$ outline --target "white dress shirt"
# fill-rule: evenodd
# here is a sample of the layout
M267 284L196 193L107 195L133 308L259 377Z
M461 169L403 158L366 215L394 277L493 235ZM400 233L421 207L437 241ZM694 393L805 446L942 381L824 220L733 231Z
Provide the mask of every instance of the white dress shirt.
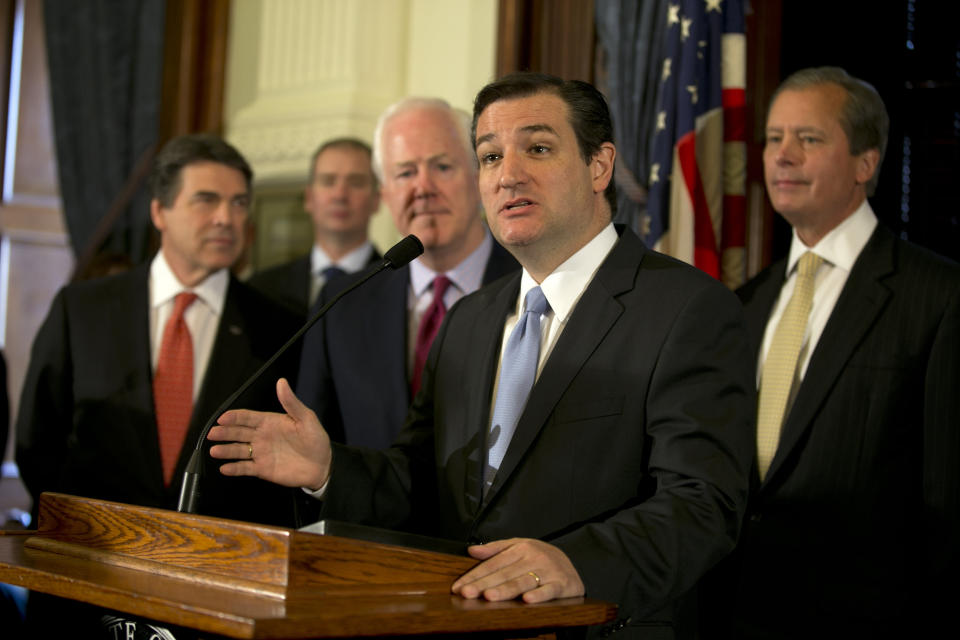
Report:
M184 317L191 335L194 359L193 398L197 397L203 380L223 310L229 279L228 269L220 269L192 288L182 285L170 268L161 249L152 261L148 280L150 309L149 323L152 370L156 370L164 329L174 307L174 298L181 292L197 293L198 299L185 310Z
M551 308L541 318L541 344L537 370L537 379L542 369L579 300L601 265L618 240L618 235L612 222L583 247L554 270L539 285ZM508 339L524 310L525 298L528 292L538 285L525 268L521 277L520 290L515 310L505 321L500 352L501 359ZM491 400L491 409L496 400L500 366L499 363Z
M797 376L788 401L788 411L799 383L803 379L812 354L820 338L857 258L877 226L877 219L868 202L864 201L854 212L827 234L813 247L807 247L799 238L794 229L787 266L787 277L766 326L757 368L757 378L758 388L764 363L772 341L775 330L794 291L796 280L796 266L804 252L810 251L823 258L824 262L816 273L813 300L799 355Z

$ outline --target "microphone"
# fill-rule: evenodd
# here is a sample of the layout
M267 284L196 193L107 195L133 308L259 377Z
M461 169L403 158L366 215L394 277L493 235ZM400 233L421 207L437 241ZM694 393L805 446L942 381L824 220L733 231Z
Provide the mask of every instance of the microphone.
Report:
M177 511L196 514L200 498L200 482L202 470L202 448L207 436L217 419L281 356L343 297L386 268L399 269L423 253L424 249L422 243L416 236L411 234L402 239L387 251L379 263L368 268L362 277L340 292L318 310L296 333L232 394L220 405L203 428L190 458L183 477Z

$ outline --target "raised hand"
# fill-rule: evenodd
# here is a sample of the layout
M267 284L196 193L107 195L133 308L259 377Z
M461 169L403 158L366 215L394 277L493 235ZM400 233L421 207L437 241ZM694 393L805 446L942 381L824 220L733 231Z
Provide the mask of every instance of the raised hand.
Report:
M221 473L230 476L254 476L285 486L319 489L325 484L329 476L332 456L329 437L313 412L296 397L286 379L282 378L277 381L277 396L285 412L281 413L234 410L224 413L209 433L208 439L229 444L217 444L210 449L211 457L232 461L220 466Z

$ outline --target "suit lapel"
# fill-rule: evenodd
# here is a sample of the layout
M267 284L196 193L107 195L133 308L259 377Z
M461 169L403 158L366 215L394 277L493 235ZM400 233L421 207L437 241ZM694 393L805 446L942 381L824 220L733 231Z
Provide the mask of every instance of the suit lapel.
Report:
M467 498L468 509L476 516L480 514L477 508L481 502L483 487L483 469L486 463L487 441L491 417L493 387L498 366L505 317L514 310L519 292L520 277L518 273L507 285L494 292L483 290L476 295L489 297L480 312L473 314L466 332L472 343L486 345L475 371L475 376L465 385L474 395L469 403L480 409L473 413L476 417L475 422L466 426L464 433L470 440L461 446L467 452L464 482L464 492Z
M484 502L488 504L494 499L525 456L568 387L623 312L623 306L617 301L616 296L632 289L639 263L645 250L641 242L632 235L624 234L602 265L577 304L542 370L539 378L533 388L502 462ZM518 292L514 291L512 302L515 306Z
M774 477L785 459L811 426L818 412L850 358L886 305L891 292L881 283L881 279L894 271L892 256L893 244L891 236L878 227L856 261L813 354L791 410L783 424L780 443L764 481L765 485Z
M149 262L135 269L125 283L126 291L113 300L115 318L124 318L113 325L121 333L116 336L116 344L132 346L129 351L123 350L128 359L127 364L132 372L128 379L150 380L144 396L144 406L140 408L149 419L127 427L136 429L147 468L143 472L144 479L148 479L158 497L163 494L162 468L152 386L153 374L151 355L149 319L150 309L149 286Z

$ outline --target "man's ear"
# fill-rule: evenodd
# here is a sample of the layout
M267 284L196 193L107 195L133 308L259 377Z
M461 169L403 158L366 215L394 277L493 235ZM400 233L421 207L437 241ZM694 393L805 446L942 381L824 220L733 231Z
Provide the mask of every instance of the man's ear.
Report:
M594 193L602 193L607 187L609 183L613 178L613 171L616 153L615 146L610 142L605 142L601 144L600 148L594 155L590 164L591 175Z
M162 232L165 228L165 221L163 213L163 207L158 199L155 198L151 200L150 207L150 214L151 220L158 231Z
M868 149L859 155L857 161L856 178L858 184L865 184L871 180L878 168L880 157L878 149Z

